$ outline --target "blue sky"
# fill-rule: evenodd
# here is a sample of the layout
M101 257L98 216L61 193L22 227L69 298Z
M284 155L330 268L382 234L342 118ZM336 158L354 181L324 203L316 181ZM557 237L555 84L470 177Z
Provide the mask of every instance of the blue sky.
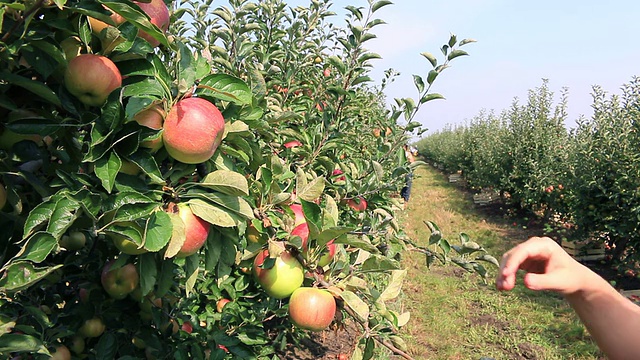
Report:
M527 91L540 85L543 78L549 79L550 88L558 95L563 86L569 89L569 127L580 115L591 116L591 85L599 85L609 93L619 93L620 87L635 75L640 75L640 43L636 38L640 33L640 1L569 1L459 0L430 1L418 0L396 0L394 4L383 8L376 14L388 24L376 28L378 38L369 43L370 50L379 53L384 59L374 61L374 78L380 79L384 69L393 68L402 74L386 93L390 100L396 97L416 97L411 74L425 75L431 67L419 53L426 51L439 54L439 48L453 32L460 38L473 38L479 42L463 47L471 56L457 59L437 80L433 90L444 95L447 100L432 102L422 109L417 119L432 131L440 129L447 124L461 124L475 116L483 109L499 111L508 108L515 97L526 99ZM342 14L344 5L367 6L366 0L335 0L333 10ZM290 5L309 4L306 0L289 0ZM332 18L335 24L343 24L343 15Z

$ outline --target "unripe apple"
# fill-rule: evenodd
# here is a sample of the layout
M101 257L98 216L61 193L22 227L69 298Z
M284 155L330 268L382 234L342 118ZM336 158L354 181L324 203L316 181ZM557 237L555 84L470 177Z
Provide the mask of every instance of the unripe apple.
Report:
M221 142L225 125L223 116L216 106L204 99L191 97L181 100L172 107L164 122L163 141L165 147L170 156L181 162L189 164L197 164L209 160L213 155Z
M262 245L262 244L266 243L266 239L264 239L263 235L250 221L247 226L247 228L245 234L246 237L248 242L252 244L258 244Z
M377 138L381 136L381 130L378 128L374 128L373 131L373 136Z
M53 360L69 360L71 359L71 355L69 349L64 345L58 345L55 350L51 355L52 355L50 359Z
M120 300L123 299L137 287L139 283L139 274L134 264L127 264L117 269L111 269L113 262L109 262L103 269L101 277L101 282L105 290L112 298Z
M74 353L78 355L82 354L84 352L85 348L85 343L84 339L80 336L76 335L72 337L71 342L71 346L70 350Z
M146 109L141 111L134 116L134 120L141 125L149 128L155 130L161 130L163 126L164 118L164 110L162 106L156 104ZM149 148L154 154L156 152L163 146L162 133L158 138L151 140L144 141L139 145L145 148Z
M105 331L106 327L103 321L99 317L94 317L94 318L86 320L82 325L78 331L79 335L86 338L93 338L101 336L104 331Z
M253 267L254 275L267 294L277 299L282 299L291 295L295 290L301 286L304 280L304 270L302 266L295 257L288 252L284 251L276 257L273 267L266 269L261 268L265 261L269 256L268 250L263 250L255 257Z
M86 242L86 238L85 234L79 231L72 231L67 235L63 235L58 244L63 248L69 251L76 251L81 249L85 246Z
M88 54L83 54L72 59L69 63L64 76L64 82L68 91L79 99L83 103L90 106L100 106L104 104L110 93L122 85L122 77L120 72L116 65L108 58L100 55Z
M195 215L192 211L187 203L180 203L178 204L170 204L168 211L172 211L177 212L178 215L184 223L185 227L185 240L176 257L181 258L187 257L196 253L206 243L210 228L210 224Z
M325 290L316 288L304 287L300 287L293 292L289 301L289 316L293 324L303 329L314 331L321 331L326 329L332 322L334 318L336 310L336 303L332 294Z
M136 164L128 160L127 160L122 159L122 164L119 170L120 173L136 176L137 175L141 172L141 168Z
M331 72L330 68L325 68L323 71L323 76L325 77L329 77L331 73Z
M147 250L137 244L132 240L120 234L114 233L107 233L107 236L112 240L114 244L122 253L130 255L137 255L142 254L147 252ZM122 225L132 227L138 230L138 232L142 234L144 231L139 225L134 222L123 222Z
M74 58L80 55L83 47L83 44L80 38L76 36L71 36L60 42L60 46L64 54L67 61L71 61Z

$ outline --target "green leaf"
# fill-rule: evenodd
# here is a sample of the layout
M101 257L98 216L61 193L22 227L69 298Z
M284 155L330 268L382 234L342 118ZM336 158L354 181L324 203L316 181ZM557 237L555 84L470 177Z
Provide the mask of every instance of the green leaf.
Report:
M322 194L324 190L325 186L325 179L322 177L317 177L310 182L303 185L299 187L300 182L296 182L296 193L299 198L308 201L313 201L319 198Z
M180 250L185 241L186 226L183 220L177 214L169 213L168 214L170 217L172 223L172 227L171 240L170 240L164 255L165 259L174 257Z
M24 289L34 284L62 266L64 265L61 264L51 267L36 268L33 263L25 261L16 261L3 268L3 273L0 277L0 291L5 292L11 292Z
M253 210L247 201L240 197L234 196L218 193L211 193L199 192L197 193L191 193L188 195L193 195L206 200L217 204L227 209L231 210L237 214L242 216L248 219L253 219L254 217Z
M199 255L200 254L196 253L186 258L185 265L185 274L186 278L185 287L186 296L188 297L191 293L193 291L199 270Z
M200 96L208 96L225 101L229 101L241 105L250 105L252 102L253 96L249 87L245 82L238 78L225 74L213 74L202 79L199 84L196 94Z
M118 346L117 339L115 333L107 332L101 336L95 348L96 355L96 360L110 360L115 358L117 352Z
M0 80L3 80L10 84L12 84L23 88L29 91L45 100L54 105L58 107L62 107L60 100L55 92L41 82L37 81L4 71L0 72Z
M361 322L368 322L369 315L370 311L369 306L360 298L354 293L350 291L343 291L340 295L344 301L345 305L352 309L357 318Z
M122 166L122 161L118 155L114 152L110 152L109 157L103 157L96 161L94 169L95 173L98 177L107 193L111 193L115 184L116 177L119 171Z
M427 59L432 65L434 68L436 67L438 62L437 61L436 57L432 54L428 52L424 52L420 54Z
M203 220L211 224L222 227L234 227L240 222L236 215L227 210L221 208L205 201L200 199L190 199L188 202L190 208L194 214Z
M49 354L48 350L41 340L33 336L24 334L6 334L0 337L0 354L7 354L15 352L22 352L44 354Z
M399 295L401 290L402 284L407 273L406 269L402 270L395 270L391 271L391 277L388 281L388 284L386 288L379 297L382 301L386 301L394 299Z
M173 230L173 226L170 215L164 211L156 211L151 216L147 222L146 225L144 248L151 252L155 252L159 251L169 243Z
M430 85L434 82L436 78L439 74L436 70L431 70L428 74L427 81Z
M459 46L462 46L466 44L471 43L477 42L476 40L472 39L462 39L464 40L460 41Z
M468 54L468 53L462 50L457 49L453 51L448 55L448 60L451 60L460 56L467 56Z
M373 4L371 9L372 13L375 12L381 8L385 6L393 4L391 1L387 0L379 0Z
M343 244L370 252L374 253L379 251L371 242L366 236L348 236L346 237L340 237L335 240L334 243L339 244Z
M476 258L477 261L482 261L490 263L497 267L499 267L499 263L497 259L494 257L488 254L484 254Z
M56 205L57 201L59 201L61 196L58 193L47 200L37 205L29 214L25 223L23 232L25 237L30 236L35 229L40 226L48 222L52 215Z
M414 83L419 93L421 93L424 91L425 85L423 79L418 75L413 75L414 81Z
M17 255L15 259L18 260L27 260L35 263L39 263L45 260L46 257L56 248L57 242L56 238L50 234L45 232L38 232L32 235Z
M444 96L438 93L431 93L427 94L420 99L420 103L422 104L432 100L441 99L445 99Z
M218 191L228 195L243 196L248 196L249 194L247 179L242 174L226 170L218 170L208 174L198 185L204 187Z
M129 6L133 3L125 2L121 2L101 1L105 6L124 17L128 21L132 23L137 27L142 30L165 46L169 47L168 41L162 30L157 27L156 25L152 24L148 17L137 5L133 4L135 7Z
M377 272L391 270L399 270L401 267L398 261L394 260L378 254L372 254L362 265L361 270L365 272Z
M81 204L74 199L64 197L57 202L49 221L47 232L57 239L61 237L72 224L75 219L79 216L78 210L81 210Z
M145 296L153 290L157 280L158 272L154 253L146 253L138 256L138 268L139 276L140 280L139 285L143 296Z

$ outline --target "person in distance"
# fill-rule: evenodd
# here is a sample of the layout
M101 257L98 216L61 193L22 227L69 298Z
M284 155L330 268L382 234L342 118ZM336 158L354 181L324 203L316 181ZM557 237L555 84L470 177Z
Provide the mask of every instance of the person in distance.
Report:
M511 290L515 287L517 271L521 269L526 272L523 280L526 287L533 290L548 290L562 294L577 314L599 347L609 359L640 359L640 307L622 295L600 276L575 260L553 240L547 237L533 237L513 248L503 255L496 279L497 290Z

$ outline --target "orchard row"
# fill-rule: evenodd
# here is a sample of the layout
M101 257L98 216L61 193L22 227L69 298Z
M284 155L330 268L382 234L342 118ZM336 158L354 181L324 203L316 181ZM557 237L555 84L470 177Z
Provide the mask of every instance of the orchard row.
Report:
M291 7L279 0L258 1L232 0L228 6L215 7L212 1L117 1L38 0L2 2L0 28L0 354L12 358L29 359L52 354L58 359L160 359L275 359L280 351L312 332L341 327L346 320L358 324L359 344L351 355L353 359L372 359L381 347L409 359L398 331L410 318L394 304L407 271L400 268L399 255L412 244L397 223L394 213L399 208L398 195L409 169L402 146L420 126L412 120L421 105L443 97L430 92L431 85L453 59L467 54L458 47L474 41L451 38L442 48L444 62L429 53L422 53L431 69L426 77L413 76L420 100L399 99L388 109L383 89L396 75L391 69L379 85L368 76L374 60L381 56L365 49L375 27L384 24L376 12L392 3L384 0L366 2L364 7L348 6L345 27L333 25L330 1L313 1L306 7ZM421 249L431 259L449 260L449 245L432 223L430 243L440 245L441 252ZM472 255L483 249L469 245L457 263L486 276L486 271Z
M530 91L525 103L514 102L510 108L498 113L481 113L463 126L452 127L426 137L418 143L419 152L432 161L441 165L450 173L461 171L469 185L477 189L490 189L500 194L505 201L521 209L538 214L549 224L555 224L567 241L593 240L613 249L613 258L634 267L638 259L640 220L640 139L638 132L640 82L635 78L622 87L622 96L608 96L600 87L595 87L593 93L594 116L578 119L574 128L566 129L568 94L563 90L557 103L545 80L540 87Z

